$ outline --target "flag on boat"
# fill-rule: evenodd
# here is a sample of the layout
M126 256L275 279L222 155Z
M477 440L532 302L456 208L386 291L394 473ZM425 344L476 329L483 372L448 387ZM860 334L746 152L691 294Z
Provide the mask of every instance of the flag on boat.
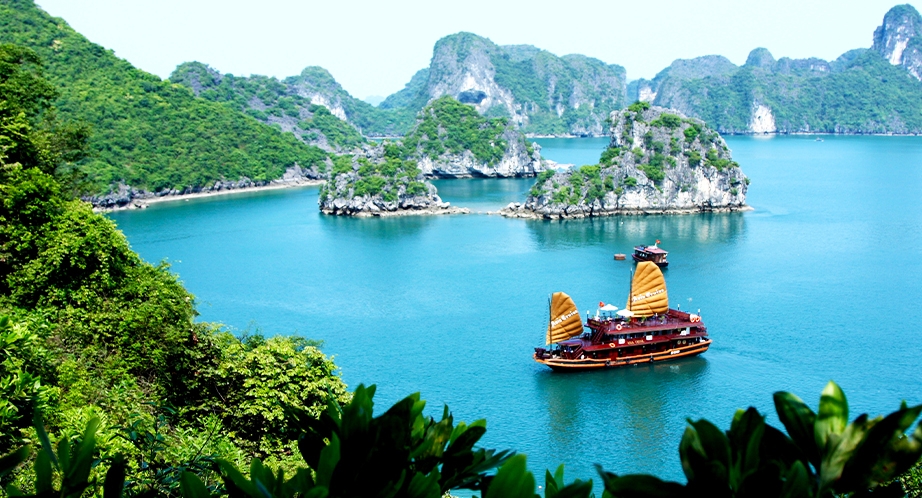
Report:
M562 292L557 292L552 295L550 306L550 320L547 331L546 340L546 344L551 344L562 341L581 334L583 330L582 320L579 312L571 297Z
M605 306L605 303L600 301L598 307L601 308Z

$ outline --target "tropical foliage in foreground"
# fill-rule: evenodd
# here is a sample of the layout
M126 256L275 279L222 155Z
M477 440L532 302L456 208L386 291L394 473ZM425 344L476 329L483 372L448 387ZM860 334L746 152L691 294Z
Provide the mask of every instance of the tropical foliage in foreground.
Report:
M225 459L213 458L211 466L177 465L171 469L180 482L148 488L150 495L180 495L186 498L221 496L260 498L327 497L402 497L437 498L454 489L473 489L486 498L534 498L535 478L527 469L524 455L474 448L485 432L485 421L455 425L447 406L439 419L422 415L425 404L416 393L402 400L383 413L373 417L374 387L358 386L349 404L331 403L319 419L297 409L289 409L290 432L305 463L287 475L255 458L244 471ZM916 495L921 491L918 477L896 480L922 456L922 422L911 428L922 411L922 405L900 409L884 417L869 418L865 413L848 422L848 404L842 390L831 381L822 392L817 413L795 395L781 391L774 395L776 411L788 434L766 424L757 409L738 410L728 431L722 431L706 420L690 421L678 449L687 484L667 482L650 475L617 475L598 467L605 497L669 497L673 496L756 497L902 496L908 491ZM39 445L23 446L0 460L0 474L29 473L34 483L6 487L11 496L79 496L88 491L108 497L119 497L132 489L124 458L118 454L101 458L95 448L98 419L92 419L78 440L60 439L55 451L39 420L35 425ZM553 474L545 472L545 498L593 496L592 480L565 483L562 466ZM21 467L36 452L31 473Z
M73 197L81 178L75 166L87 153L87 129L62 119L51 105L56 90L43 77L37 55L29 49L0 43L0 454L40 435L31 428L33 412L45 413L45 424L64 441L85 440L84 426L93 419L94 449L104 458L111 454L123 454L132 489L148 489L156 483L175 482L178 487L179 473L169 471L175 461L192 468L209 468L203 455L217 455L236 462L258 456L277 466L294 465L282 402L317 417L331 399L345 401L348 395L332 361L307 340L295 338L265 338L255 333L240 339L212 324L195 322L195 301L165 264L151 266L134 253L113 223ZM58 462L66 467L68 450L64 449ZM18 482L24 476L10 476L1 483Z

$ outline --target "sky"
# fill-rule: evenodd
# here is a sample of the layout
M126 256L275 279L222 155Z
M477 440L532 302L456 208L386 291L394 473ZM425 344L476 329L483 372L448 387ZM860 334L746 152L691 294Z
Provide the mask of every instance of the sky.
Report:
M241 76L256 74L283 77L299 74L305 66L322 66L354 97L385 96L402 89L415 72L428 66L436 40L459 31L470 31L500 44L530 44L559 55L578 53L626 67L629 80L652 77L675 59L720 54L741 65L754 47L766 47L777 57L833 59L853 48L871 47L873 30L881 24L883 16L896 3L884 0L699 0L632 0L533 1L467 0L463 2L419 1L293 0L35 0L48 13L66 20L74 29L142 69L166 79L179 63L198 60L222 72Z

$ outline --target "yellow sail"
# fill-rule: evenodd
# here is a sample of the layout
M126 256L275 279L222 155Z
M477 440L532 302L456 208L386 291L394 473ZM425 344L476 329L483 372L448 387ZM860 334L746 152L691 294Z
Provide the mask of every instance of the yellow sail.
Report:
M547 332L546 340L546 344L550 344L565 340L581 334L583 330L580 313L572 299L566 294L562 292L557 292L552 295L550 310L550 321Z
M656 314L668 312L668 296L664 277L658 266L652 262L645 261L638 264L632 280L631 288L626 309L632 311L637 317L647 317Z

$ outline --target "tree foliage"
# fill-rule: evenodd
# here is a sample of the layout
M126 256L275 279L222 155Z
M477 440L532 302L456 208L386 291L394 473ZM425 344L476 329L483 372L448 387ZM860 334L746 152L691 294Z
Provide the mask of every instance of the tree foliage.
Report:
M90 155L79 164L89 180L87 187L93 192L103 192L118 181L149 191L208 186L219 180L236 180L245 177L255 181L266 181L281 177L286 168L295 164L305 167L321 163L327 156L323 151L303 144L289 134L284 134L224 106L197 98L187 89L141 71L75 32L62 20L51 17L28 0L9 0L0 4L0 43L10 43L29 48L38 57L24 60L33 66L44 63L44 76L57 92L56 98L47 92L33 92L40 104L54 99L58 114L63 120L86 124L90 131L88 146ZM61 133L53 133L59 139L65 138Z

